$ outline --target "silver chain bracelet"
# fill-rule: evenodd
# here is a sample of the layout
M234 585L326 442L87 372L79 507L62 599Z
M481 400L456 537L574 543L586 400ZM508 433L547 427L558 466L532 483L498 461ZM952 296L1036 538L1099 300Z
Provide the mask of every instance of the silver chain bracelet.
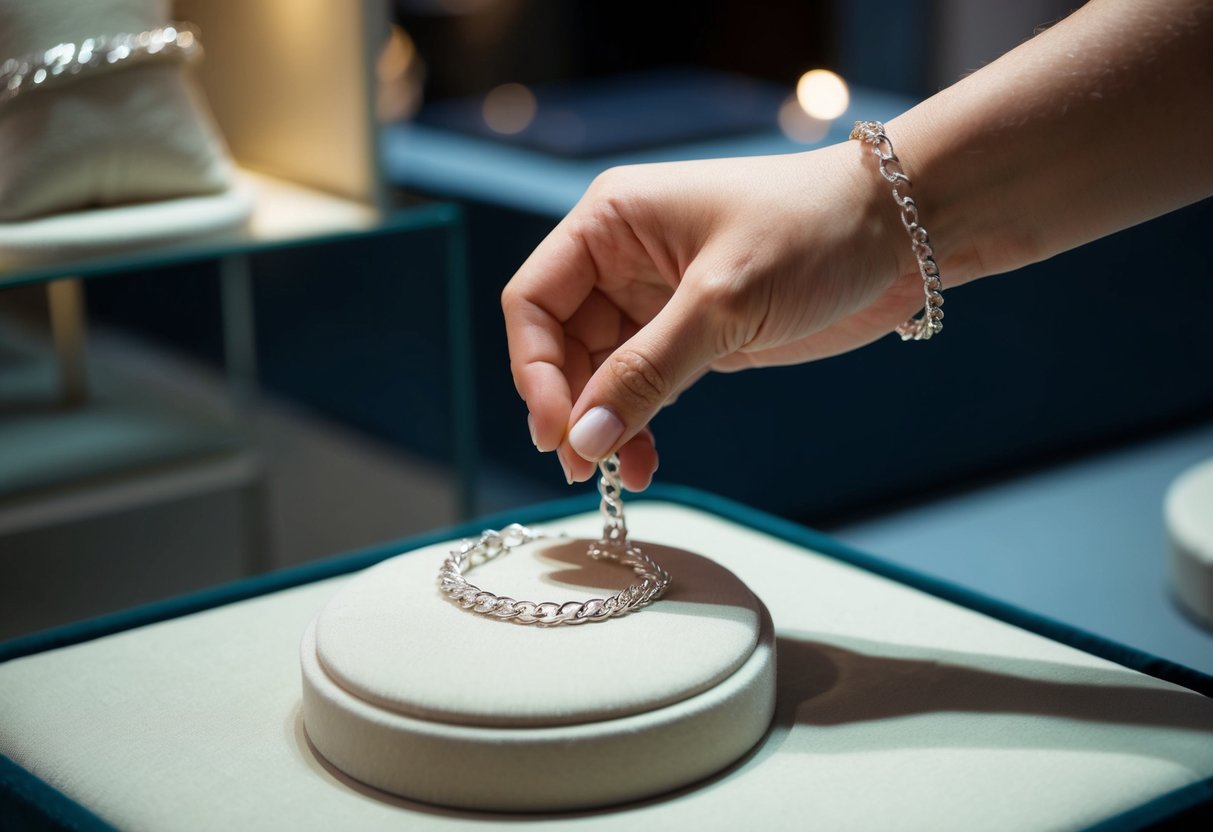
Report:
M879 160L879 172L892 186L892 195L901 211L901 220L909 235L911 244L923 282L924 308L920 317L909 319L895 330L903 340L927 340L942 331L944 314L943 309L942 282L927 231L919 222L918 208L914 199L902 192L912 184L904 172L881 121L856 121L849 137L867 143Z
M24 93L59 85L75 78L90 76L151 61L168 60L192 61L201 57L202 49L196 28L187 23L177 22L165 26L137 33L126 33L88 38L78 43L61 43L39 52L0 61L0 105Z
M623 507L617 457L613 455L599 464L600 509L604 522L602 538L589 546L587 555L596 560L609 560L631 568L640 581L608 598L598 598L582 602L544 602L520 601L486 591L468 582L463 574L476 566L505 554L517 547L532 541L550 537L547 533L514 523L499 531L486 529L477 540L466 540L445 559L439 574L439 587L451 601L470 611L489 617L522 623L543 625L578 624L620 616L648 605L662 596L672 583L670 575L638 547L629 541Z

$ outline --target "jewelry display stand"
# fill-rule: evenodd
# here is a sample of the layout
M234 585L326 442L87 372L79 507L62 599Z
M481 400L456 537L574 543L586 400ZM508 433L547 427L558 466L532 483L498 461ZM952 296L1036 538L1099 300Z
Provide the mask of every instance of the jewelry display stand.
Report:
M253 202L246 190L232 190L232 166L205 102L187 76L185 64L201 54L194 31L172 26L168 4L159 0L121 0L84 4L54 0L33 4L1 0L0 70L6 82L0 102L0 144L23 163L0 170L0 269L10 269L129 247L140 247L240 228L252 212Z
M657 487L629 506L629 520L674 582L664 600L629 615L595 623L545 628L476 616L442 598L434 577L448 550L484 524L437 532L392 551L367 551L0 646L0 814L62 827L175 830L242 828L441 831L557 829L579 832L648 829L750 830L895 829L1065 830L1143 828L1213 805L1213 704L1209 677L855 552L817 533L704 493ZM388 793L351 777L322 734L313 674L300 704L299 637L316 618L322 643L340 609L349 635L393 620L401 607L417 602L420 630L376 634L357 666L381 674L362 681L406 679L415 661L457 698L449 707L467 711L578 686L576 672L608 663L598 646L632 654L631 664L604 684L599 674L579 686L587 700L613 692L624 703L649 674L667 674L713 649L717 620L744 614L718 595L725 568L746 582L777 623L776 713L753 751L719 774L662 795L584 812L519 816L437 806ZM599 723L546 728L471 726L405 716L352 693L327 727L350 747L391 748L390 723L429 726L447 760L415 747L415 756L434 769L412 782L414 794L480 787L497 777L535 798L549 778L585 798L597 780L662 774L728 739L731 718L759 719L755 710L719 708L718 724L659 735L642 714L600 766L572 745L540 758L515 740L508 766L482 742L463 746L458 738L554 731L593 736ZM579 597L589 571L583 552L531 543L469 573L498 592L513 591L509 560L534 579L535 563L545 564L544 597ZM519 510L512 519L584 539L596 536L602 523L583 500ZM531 677L545 651L586 656L575 667ZM654 633L679 627L678 650L659 649ZM721 566L703 571L672 547L691 549ZM384 556L422 562L405 577L403 564L378 570ZM607 566L615 587L627 584L626 571ZM417 583L402 597L392 575ZM481 638L512 654L480 650ZM391 774L386 751L379 770Z
M508 620L485 610L524 606L509 599L616 593L624 584L620 565L586 554L613 545L634 554L605 462L602 486L607 527L601 542L549 537L522 547L536 532L512 526L515 543L496 549L477 570L478 579L505 594L493 597L461 581L470 603L446 600L433 580L447 554L444 544L386 561L350 580L310 625L302 642L303 718L311 744L332 765L357 780L399 796L466 809L520 811L584 809L647 797L698 781L730 765L758 743L769 726L775 706L775 633L768 611L739 578L713 561L671 546L643 546L644 563L663 578L658 596L673 574L673 586L659 603L616 617L589 618L604 602L564 604L584 612L576 626L522 625L531 613ZM458 553L470 555L486 538L502 539L488 531L479 543L466 542Z
M399 213L386 211L379 185L371 84L373 64L387 29L386 8L378 2L312 3L303 15L297 2L126 0L0 0L0 291L41 283L46 287L50 337L35 320L28 346L13 354L7 314L0 343L6 372L0 395L0 549L7 579L0 583L1 637L264 570L274 557L267 544L267 476L251 419L259 395L255 290L257 271L269 272L278 255L258 261L257 254L405 233L433 222L454 240L458 218L439 205ZM180 298L190 297L187 264L216 283L224 374L216 402L192 394L205 373L158 373L161 344L137 344L108 365L105 322L91 333L87 288L110 279L183 281ZM174 288L133 294L131 308L108 314L122 338L147 331L171 332L176 308L202 331L210 308L163 307L157 297L178 298ZM105 310L113 290L103 285L91 311ZM185 543L173 546L152 529L168 528ZM182 334L166 340L182 346L194 336ZM144 578L164 574L168 585Z
M1207 460L1183 473L1171 486L1165 498L1165 520L1170 541L1172 586L1176 597L1185 609L1207 627L1213 627L1213 460Z

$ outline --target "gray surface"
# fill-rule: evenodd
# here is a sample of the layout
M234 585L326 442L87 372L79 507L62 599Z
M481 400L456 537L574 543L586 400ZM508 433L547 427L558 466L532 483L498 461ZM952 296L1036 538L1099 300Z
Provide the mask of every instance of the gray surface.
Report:
M1213 456L1213 424L1205 426L874 520L832 530L836 537L858 548L1046 616L1213 674L1213 633L1201 628L1178 609L1169 590L1166 533L1161 509L1168 484L1185 469Z
M0 320L0 513L42 491L128 473L135 469L175 464L191 459L239 452L244 447L231 413L219 403L204 409L197 400L183 400L158 387L142 383L110 364L90 360L88 369L89 399L79 407L59 404L59 367L51 344L7 318Z
M197 461L139 479L142 493L134 498L115 498L99 487L83 498L100 507L83 513L67 510L70 519L0 535L0 640L237 580L250 574L262 474L250 458L235 454L209 462Z

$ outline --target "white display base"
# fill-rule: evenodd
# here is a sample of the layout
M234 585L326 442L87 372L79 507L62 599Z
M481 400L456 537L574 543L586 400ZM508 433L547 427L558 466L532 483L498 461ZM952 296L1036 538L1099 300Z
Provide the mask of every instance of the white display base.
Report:
M66 273L89 258L148 249L165 254L188 253L207 243L234 246L251 243L290 240L312 236L361 230L373 227L381 215L373 206L286 180L245 169L237 169L233 187L224 193L73 212L20 222L0 223L0 285L8 272L63 264Z
M651 545L644 549L670 571L676 581L666 597L653 606L621 618L574 627L525 626L475 615L444 600L435 590L436 563L445 555L442 547L392 559L352 579L308 628L301 650L304 720L310 741L329 762L353 778L388 792L427 802L480 810L539 811L581 809L648 797L700 780L731 764L759 742L771 720L775 702L774 630L765 608L739 579L716 563L678 549ZM631 571L585 557L586 540L529 545L478 568L473 579L511 597L561 601L605 596L626 586Z
M1165 498L1165 517L1170 543L1172 584L1175 595L1187 611L1207 626L1213 627L1213 458L1188 470L1173 483Z
M119 251L140 248L229 233L245 225L254 210L254 193L247 184L242 183L222 193L64 213L20 222L0 223L0 270L34 267Z

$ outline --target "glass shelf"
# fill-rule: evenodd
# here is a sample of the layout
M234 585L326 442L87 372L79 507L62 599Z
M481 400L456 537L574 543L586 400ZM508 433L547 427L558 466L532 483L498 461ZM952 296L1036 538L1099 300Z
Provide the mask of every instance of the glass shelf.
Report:
M148 600L350 548L404 536L472 514L477 451L462 212L450 204L428 203L383 213L278 181L263 189L257 215L244 233L41 264L0 274L0 295L17 286L87 286L88 333L77 342L88 389L78 402L66 402L56 394L63 361L39 316L0 321L0 565L14 578L0 595L15 628L27 629ZM202 541L226 553L222 562L200 558ZM52 606L72 598L72 611L56 619ZM374 482L345 491L365 471ZM340 538L337 528L366 539ZM93 596L75 590L95 585Z
M35 265L0 268L0 289L69 277L88 278L141 269L165 267L183 263L270 251L304 243L321 243L367 235L401 233L412 229L435 226L450 226L458 223L458 209L446 203L424 204L400 211L382 213L364 203L339 197L289 181L243 170L238 179L255 192L255 209L247 227L232 233L60 259Z

